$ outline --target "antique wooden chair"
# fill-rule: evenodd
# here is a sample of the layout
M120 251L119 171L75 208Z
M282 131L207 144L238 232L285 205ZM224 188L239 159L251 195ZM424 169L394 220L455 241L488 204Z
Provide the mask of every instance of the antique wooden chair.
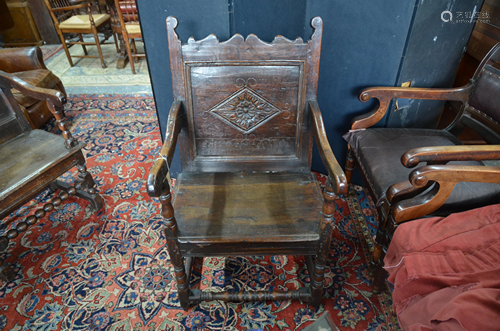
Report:
M425 88L376 87L366 89L360 93L359 98L363 103L373 98L379 99L380 105L371 112L354 119L351 131L345 135L349 149L345 171L349 182L356 163L360 171L378 207L380 217L377 232L374 259L376 269L374 291L378 292L385 278L382 261L397 224L429 215L442 216L500 202L500 99L500 44L497 44L483 60L472 79L465 87L447 89ZM394 98L461 101L462 106L457 116L449 127L443 130L388 128L370 128L384 117L390 102ZM470 127L484 139L485 144L464 146L457 137L466 126Z
M270 45L251 34L246 39L237 34L222 44L213 34L198 42L191 38L183 45L176 34L177 19L170 16L167 20L168 40L175 100L170 111L164 145L148 177L147 188L150 196L159 198L161 204L168 250L175 270L180 304L185 310L189 305L208 300L243 301L299 299L317 308L321 301L325 266L327 261L332 231L335 226L335 196L347 192L346 179L329 146L316 98L323 21L317 16L311 23L315 30L307 44L298 37L294 42L278 35ZM305 255L311 278L311 287L292 291L225 292L211 293L189 289L189 282L193 258L209 256L272 255L277 254ZM324 195L310 171L313 135L329 175ZM173 200L167 176L177 141L179 145L183 172L178 177Z
M139 23L139 19L135 0L114 0L122 35L126 48L128 57L133 74L136 74L135 70L134 61L138 63L139 57L145 57L144 53L137 54L137 48L135 43L135 39L142 39L141 29Z
M57 32L61 40L69 62L72 67L73 63L71 57L90 58L100 58L102 68L107 68L103 57L101 47L101 43L98 36L98 29L103 29L106 25L111 30L109 13L102 14L99 4L97 4L98 14L92 14L92 1L87 1L77 4L73 4L68 0L44 0L53 20ZM67 44L81 44L85 55L71 55L68 48ZM63 33L74 33L78 35L80 41L67 42ZM86 45L96 45L99 56L88 55ZM81 34L93 34L95 42L85 42ZM80 9L87 9L87 14L80 16ZM112 32L117 50L118 46L115 34ZM104 43L109 37L108 33L102 43Z
M95 184L85 165L85 159L81 150L86 145L76 140L67 129L62 111L66 98L64 94L58 91L35 87L10 74L0 71L0 149L0 219L4 219L14 211L49 187L53 189L62 189L59 195L40 209L0 237L0 252L8 248L9 240L13 239L26 230L28 226L35 224L37 220L58 206L71 195L76 195L89 201L95 210L99 210L103 205L101 197L96 193ZM58 126L62 132L61 136L41 130L33 130L23 114L11 91L13 88L32 98L46 101L50 110L55 116ZM74 186L55 180L74 166L78 168L79 174ZM12 269L0 258L0 279L10 280L14 277ZM7 229L7 222L2 221L0 228Z

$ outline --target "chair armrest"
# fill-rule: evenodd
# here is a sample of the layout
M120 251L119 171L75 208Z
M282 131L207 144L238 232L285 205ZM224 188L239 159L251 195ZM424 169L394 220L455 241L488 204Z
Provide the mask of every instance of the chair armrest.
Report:
M30 84L11 74L0 71L0 86L9 89L14 88L18 90L23 94L31 97L38 100L44 100L49 102L58 107L62 107L66 102L66 96L61 92L56 90L37 87Z
M354 119L351 128L352 130L368 128L372 126L382 119L386 113L390 102L395 98L421 99L432 100L446 100L467 102L470 93L474 85L470 83L462 87L442 89L434 88L413 88L391 87L376 87L368 88L362 91L359 96L359 100L362 102L366 102L373 98L379 99L379 107L368 113L359 116Z
M43 55L41 50L37 45L36 47L16 48L12 48L4 49L0 50L0 70L8 73L12 73L40 69L47 69L44 63L43 59Z
M324 165L328 172L329 178L332 184L332 187L336 195L342 195L347 193L347 180L343 170L338 163L330 147L326 134L320 109L316 100L309 101L309 105L312 121L312 127L319 152Z
M393 217L396 223L399 224L405 221L418 218L429 214L440 208L447 200L456 184L460 182L500 183L500 167L482 166L440 165L429 165L417 169L411 172L409 179L412 186L417 190L427 187L435 181L436 185L430 191L411 199L399 201L391 207ZM392 191L392 186L388 191ZM398 184L392 185L397 186Z
M70 149L78 145L78 142L70 133L66 126L63 109L66 102L66 96L61 92L56 90L37 87L33 86L17 77L8 73L0 71L0 86L9 101L13 107L20 107L15 100L11 92L12 87L18 90L23 94L38 100L45 100L49 109L53 114L65 140L65 144L66 148Z
M436 162L443 163L451 161L470 161L493 160L500 160L500 145L471 145L465 146L459 145L461 146L445 146L425 147L412 149L403 154L401 161L405 167L410 168L417 166L421 162Z
M150 171L147 180L147 190L150 197L158 197L163 193L165 189L170 189L170 185L167 181L167 176L169 172L169 168L173 158L176 146L178 136L183 126L184 117L183 116L182 101L174 101L171 107L169 114L166 131L165 140L159 155Z

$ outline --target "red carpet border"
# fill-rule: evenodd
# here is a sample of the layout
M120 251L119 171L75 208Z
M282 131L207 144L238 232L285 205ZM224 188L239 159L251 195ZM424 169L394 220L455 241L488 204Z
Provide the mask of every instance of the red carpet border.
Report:
M42 219L14 241L1 257L14 266L18 276L10 283L0 282L0 330L284 330L299 330L309 325L327 310L341 330L386 330L399 329L391 312L390 295L372 295L367 266L374 227L374 206L363 187L351 186L348 196L336 199L338 211L342 216L333 237L322 305L316 310L297 301L244 303L207 302L184 312L179 306L173 271L161 229L162 223L157 202L149 198L145 189L145 180L161 145L153 98L146 95L74 95L69 98L66 113L71 130L78 139L87 143L85 150L87 165L105 202L105 209L94 214L85 200L69 198L61 207ZM256 257L206 258L195 267L191 280L192 286L209 291L295 289L310 281L304 259L298 256ZM11 216L14 224L21 221L54 196L47 191ZM76 169L63 175L62 180L71 182L77 173ZM318 175L319 180L324 182L324 176Z

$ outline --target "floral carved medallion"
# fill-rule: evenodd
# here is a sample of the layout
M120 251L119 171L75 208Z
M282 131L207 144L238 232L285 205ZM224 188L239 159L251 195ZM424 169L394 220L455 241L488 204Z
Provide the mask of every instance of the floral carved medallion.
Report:
M254 130L281 112L282 110L273 105L248 86L246 86L234 94L225 99L220 103L208 111L216 117L240 131L244 133L248 133Z

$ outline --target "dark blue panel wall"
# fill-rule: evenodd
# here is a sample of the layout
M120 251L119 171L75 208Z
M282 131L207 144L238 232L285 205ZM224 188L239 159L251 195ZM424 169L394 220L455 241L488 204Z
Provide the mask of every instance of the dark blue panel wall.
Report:
M451 87L455 78L457 69L470 36L474 27L474 22L470 19L463 22L459 17L459 12L464 19L466 13L480 12L483 0L468 0L451 2L433 1L424 1L418 2L418 6L409 36L397 84L399 86L405 82L411 81L413 87ZM406 102L400 102L398 111L391 109L387 123L388 127L404 127L433 128L437 126L444 102L420 100L410 100ZM445 22L441 19L441 12L448 10L455 16L453 21ZM447 15L444 19L450 19Z
M339 162L343 166L345 161L346 145L342 137L349 129L351 120L357 115L367 112L373 104L369 105L362 103L358 100L358 94L365 87L381 85L386 86L394 86L396 80L414 9L414 1L387 0L379 1L362 0L350 1L322 1L315 0L308 1L306 17L307 21L314 16L322 16L324 23L323 42L321 58L318 95L318 100L323 116L330 143ZM316 152L313 158L313 169L323 169L320 157ZM305 32L308 37L312 32L312 28L307 23Z
M307 0L283 0L279 1L259 0L236 0L234 3L234 12L233 21L234 33L239 33L245 36L251 33L255 34L261 39L268 42L272 41L276 35L282 35L289 39L293 40L298 37L304 37L304 31Z

